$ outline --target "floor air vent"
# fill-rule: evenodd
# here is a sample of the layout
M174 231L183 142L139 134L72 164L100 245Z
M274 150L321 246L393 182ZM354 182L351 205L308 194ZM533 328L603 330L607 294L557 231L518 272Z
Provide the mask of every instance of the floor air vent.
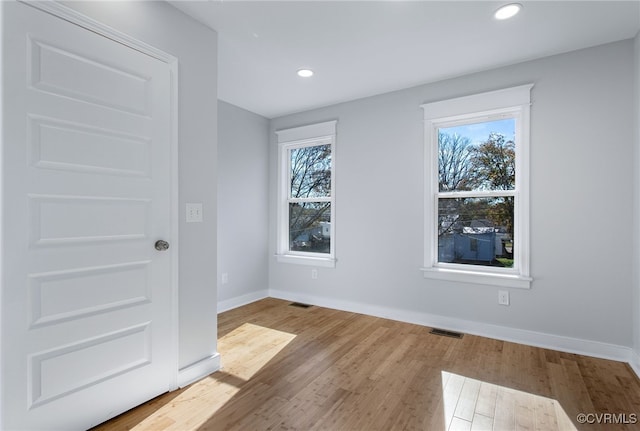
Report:
M291 306L301 308L309 308L313 305L301 303L299 302L294 302L289 304L289 306Z
M434 328L429 332L432 334L436 335L443 336L460 339L463 337L463 334L458 332L450 331L442 329Z

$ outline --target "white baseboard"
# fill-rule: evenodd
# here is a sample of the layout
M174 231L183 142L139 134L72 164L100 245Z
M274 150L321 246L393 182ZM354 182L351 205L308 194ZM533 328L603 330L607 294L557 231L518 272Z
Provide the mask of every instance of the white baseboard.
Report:
M640 378L640 353L632 349L631 350L629 365Z
M215 353L215 354L201 360L178 371L178 387L182 388L215 372L220 370L220 357L219 353Z
M270 289L250 293L226 300L218 303L218 313L229 310L269 297L311 304L324 307L363 314L431 327L435 327L450 330L527 345L629 363L634 372L640 377L640 354L628 347L605 343L514 328L426 313L417 312L340 300L320 296ZM221 364L218 357L215 370L199 375L193 381L219 369Z
M269 297L269 291L265 289L259 291L253 292L243 295L218 302L218 307L217 312L219 313L233 309L256 301L262 299Z
M431 327L439 328L543 348L629 363L640 378L640 356L634 354L635 366L632 362L632 350L628 347L599 342L537 332L431 314L417 312L332 299L324 297L277 290L269 290L269 296L286 300L307 303L324 307L363 314Z

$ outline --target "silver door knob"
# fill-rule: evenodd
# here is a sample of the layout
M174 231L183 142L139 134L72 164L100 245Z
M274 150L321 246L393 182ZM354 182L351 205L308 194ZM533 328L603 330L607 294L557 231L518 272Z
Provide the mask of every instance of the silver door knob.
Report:
M159 251L166 251L169 247L169 243L163 240L157 240L155 244L155 249Z

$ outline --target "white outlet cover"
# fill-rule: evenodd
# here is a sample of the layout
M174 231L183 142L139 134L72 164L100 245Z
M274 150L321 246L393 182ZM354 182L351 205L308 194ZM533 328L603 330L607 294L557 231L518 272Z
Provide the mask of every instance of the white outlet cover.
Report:
M509 297L509 292L507 291L499 291L498 294L498 303L501 305L509 305L510 302Z
M186 203L186 222L203 222L203 207L202 203Z

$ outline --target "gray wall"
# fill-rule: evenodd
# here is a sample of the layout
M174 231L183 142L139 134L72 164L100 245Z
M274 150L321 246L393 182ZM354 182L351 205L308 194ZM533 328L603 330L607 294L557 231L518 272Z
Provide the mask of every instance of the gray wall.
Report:
M635 354L632 362L637 372L640 372L640 223L637 221L640 220L640 31L634 39L634 78L635 90L634 94L635 100L634 120L635 132L634 178L633 182L635 187L633 220L634 230L634 252L631 264L634 270L633 287L633 320L634 350Z
M266 295L268 287L268 200L269 120L265 118L225 102L218 101L218 197L219 201L218 214L218 250L219 286L218 291L219 311L230 308ZM222 274L228 274L228 283L222 283Z
M633 92L633 41L623 41L404 90L274 119L271 124L270 185L270 291L282 297L320 299L326 304L361 304L361 309L394 309L410 315L422 313L623 346L632 346L632 305L633 199L634 145ZM423 262L423 143L422 103L519 85L535 82L532 92L531 131L531 271L534 281L531 290L511 289L511 306L498 306L496 287L424 279L419 269ZM273 257L275 250L276 150L274 130L338 118L336 153L336 268L318 268L318 280L311 280L311 267L277 263Z
M179 368L184 368L214 354L217 348L217 324L216 247L210 245L216 243L217 215L217 141L217 33L196 21L164 2L78 2L72 1L64 4L86 15L177 57L179 64L179 190L180 215L179 232L180 237L179 288ZM185 202L203 202L204 223L184 223Z

